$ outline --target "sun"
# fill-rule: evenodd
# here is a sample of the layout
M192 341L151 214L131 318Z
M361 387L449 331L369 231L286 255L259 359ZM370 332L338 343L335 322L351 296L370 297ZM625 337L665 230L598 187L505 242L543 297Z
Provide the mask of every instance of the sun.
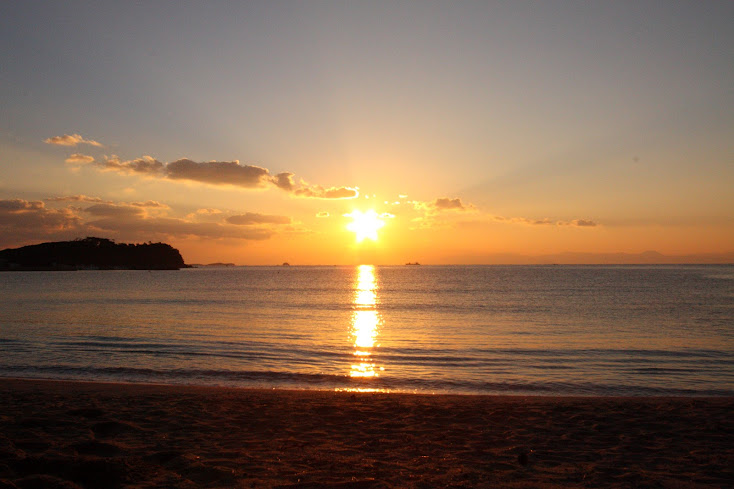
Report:
M345 217L352 217L352 222L347 225L347 229L355 233L357 242L361 242L366 239L377 241L378 237L377 231L383 227L385 223L374 210L369 210L365 212L355 210L348 214L344 214Z

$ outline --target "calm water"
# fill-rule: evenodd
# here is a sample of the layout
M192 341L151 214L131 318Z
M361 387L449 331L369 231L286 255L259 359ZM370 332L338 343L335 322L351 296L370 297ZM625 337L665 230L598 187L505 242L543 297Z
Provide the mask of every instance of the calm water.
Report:
M367 389L428 392L611 395L734 395L734 266L546 266L362 267L253 267L167 271L0 272L0 376L326 389Z

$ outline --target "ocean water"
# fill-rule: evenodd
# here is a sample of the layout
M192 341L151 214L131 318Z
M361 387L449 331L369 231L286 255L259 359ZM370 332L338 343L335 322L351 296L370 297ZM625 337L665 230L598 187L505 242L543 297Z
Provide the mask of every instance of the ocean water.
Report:
M0 376L260 387L439 393L569 395L734 395L734 266L414 266L360 267L250 267L189 269L177 271L0 272Z

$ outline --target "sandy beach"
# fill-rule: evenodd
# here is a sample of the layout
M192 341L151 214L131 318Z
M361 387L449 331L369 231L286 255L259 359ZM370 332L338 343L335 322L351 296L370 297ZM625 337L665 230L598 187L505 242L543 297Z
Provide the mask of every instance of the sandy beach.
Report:
M430 487L660 487L730 487L734 478L734 416L734 398L567 398L384 394L317 391L291 391L0 379L0 488L230 487L335 488Z

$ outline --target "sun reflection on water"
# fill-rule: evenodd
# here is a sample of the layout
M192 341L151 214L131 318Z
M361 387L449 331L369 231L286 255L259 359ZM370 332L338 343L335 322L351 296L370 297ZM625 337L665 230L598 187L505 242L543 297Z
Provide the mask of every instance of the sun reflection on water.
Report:
M377 289L374 265L360 265L358 270L353 303L354 310L352 318L352 324L351 335L355 349L353 354L355 358L350 371L350 377L357 378L373 378L379 376L379 371L384 369L376 367L373 356L374 349L378 346L376 341L381 323L381 318L377 310Z

